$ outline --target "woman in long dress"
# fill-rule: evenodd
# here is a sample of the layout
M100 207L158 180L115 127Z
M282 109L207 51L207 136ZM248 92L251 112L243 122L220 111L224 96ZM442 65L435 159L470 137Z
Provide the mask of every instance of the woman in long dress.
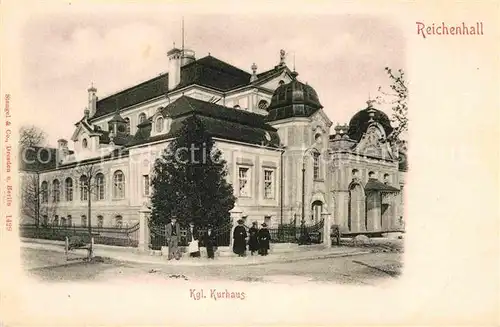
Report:
M255 220L252 224L252 226L249 230L249 243L248 241L249 250L251 253L251 255L258 251L259 247L258 238L257 233L258 235L258 230L257 223Z
M208 228L207 232L205 236L204 243L205 246L207 251L207 255L209 259L214 259L215 252L217 248L217 241L216 236L214 233L211 225L209 225Z
M239 225L235 227L233 234L233 240L234 238L233 247L233 252L236 254L241 257L245 256L246 248L246 242L247 234L246 229L243 224L245 222L241 219L237 221Z
M258 233L259 249L259 254L263 256L264 256L268 255L268 251L270 247L270 239L271 239L269 230L267 228L267 224L263 223L261 228Z
M191 222L186 236L189 243L188 248L188 252L189 250L190 257L200 257L199 240L199 234L196 228L195 227L193 222Z

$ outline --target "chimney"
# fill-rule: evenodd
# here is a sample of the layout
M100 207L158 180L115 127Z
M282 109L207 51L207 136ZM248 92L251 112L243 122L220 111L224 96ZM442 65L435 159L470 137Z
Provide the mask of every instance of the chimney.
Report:
M57 153L58 159L57 157L57 162L61 163L61 162L65 161L65 160L69 154L68 143L68 141L64 139L60 139L57 141L58 145L58 149Z
M169 91L175 88L180 82L180 75L183 53L183 51L179 49L174 47L174 48L167 52L168 60L169 58L168 81L168 89Z
M90 113L89 109L85 108L84 112L84 116L85 120L88 120L90 117Z
M195 52L193 50L185 49L182 51L181 66L182 67L196 60L195 56Z
M96 112L97 102L97 98L96 94L97 90L93 85L93 82L88 90L88 107L90 112L89 113L89 117L90 117L94 116Z

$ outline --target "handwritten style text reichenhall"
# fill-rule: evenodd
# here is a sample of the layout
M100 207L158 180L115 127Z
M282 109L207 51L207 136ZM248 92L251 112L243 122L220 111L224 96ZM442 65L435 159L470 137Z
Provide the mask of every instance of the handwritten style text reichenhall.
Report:
M449 25L443 22L439 24L433 23L431 25L427 25L421 22L416 22L417 28L417 35L422 35L423 39L431 35L479 35L477 36L483 35L483 22L477 22L474 24L467 24L463 22L457 25Z

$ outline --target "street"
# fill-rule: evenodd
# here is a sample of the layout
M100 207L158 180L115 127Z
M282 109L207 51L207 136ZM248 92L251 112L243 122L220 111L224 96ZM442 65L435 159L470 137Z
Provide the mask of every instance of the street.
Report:
M271 263L255 266L183 266L122 262L105 258L91 263L85 262L76 257L67 262L64 254L52 251L22 248L22 262L29 275L43 281L93 281L97 282L130 280L139 281L152 278L168 279L201 280L227 280L253 282L290 283L309 282L332 282L342 284L364 284L375 285L382 280L393 279L401 273L402 265L402 254L389 252L385 253L371 253L359 255L324 259L309 260L287 263Z

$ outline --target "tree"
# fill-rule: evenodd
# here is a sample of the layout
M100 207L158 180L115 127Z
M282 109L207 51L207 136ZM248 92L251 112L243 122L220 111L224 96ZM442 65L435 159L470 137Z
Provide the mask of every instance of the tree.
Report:
M406 81L404 72L401 68L395 72L388 67L384 67L391 81L390 87L391 91L387 92L382 90L382 87L379 87L379 92L381 92L382 96L377 96L377 102L380 104L390 104L392 107L392 115L391 119L392 123L396 125L392 133L387 138L389 142L399 143L401 134L408 130L408 120L407 116L408 108L407 104L408 94L408 90L407 81Z
M21 175L21 212L24 218L32 219L37 227L40 225L40 217L45 216L50 217L48 222L52 222L57 212L58 202L53 200L53 195L55 191L50 183L47 184L47 188L45 191L40 185L39 176L38 172L28 172ZM44 196L48 200L45 202L41 202ZM61 198L61 193L59 195Z
M46 133L39 128L33 125L29 126L22 126L20 129L20 137L19 142L21 147L24 148L29 147L44 146L46 142Z
M218 226L229 221L230 217L229 211L234 207L235 199L232 186L226 181L227 172L226 163L220 151L216 147L213 140L202 124L194 115L185 120L177 138L172 141L155 163L152 181L152 191L151 203L152 207L151 224L155 226L161 226L167 224L172 215L176 215L181 223L193 222L199 226L209 223Z
M92 164L87 165L78 167L75 171L77 175L76 181L80 182L81 177L84 184L83 192L84 190L87 200L87 216L89 239L90 244L89 248L88 257L90 260L93 256L93 246L91 241L92 237L92 227L91 223L92 211L92 195L95 195L98 187L96 176L101 172L100 168Z
M27 163L22 161L27 159L25 156L35 149L44 145L46 141L46 133L37 127L33 126L22 126L19 130L19 150L20 155L19 157L21 170L20 174L21 178L21 212L24 218L32 219L37 227L40 225L40 215L42 210L47 216L55 214L57 203L51 204L46 203L42 206L40 202L42 195L42 190L40 186L40 177L38 171L40 167L39 157L35 155L31 160L31 167L25 170ZM49 197L49 189L47 189L47 197Z

